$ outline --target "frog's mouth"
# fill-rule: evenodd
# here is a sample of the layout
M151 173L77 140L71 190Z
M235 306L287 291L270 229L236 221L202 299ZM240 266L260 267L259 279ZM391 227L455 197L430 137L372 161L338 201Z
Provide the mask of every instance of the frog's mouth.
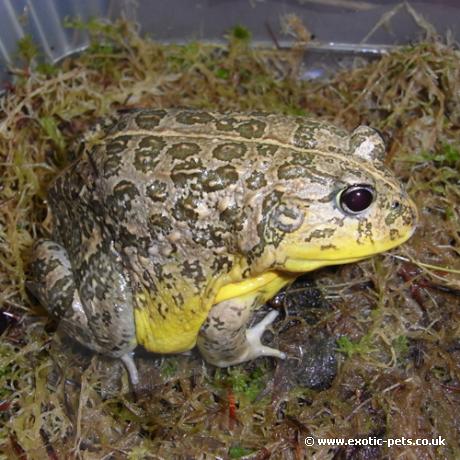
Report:
M387 251L407 241L412 235L415 230L415 226L399 238L382 240L378 242L359 244L354 240L345 241L341 239L341 249L334 246L324 248L294 244L284 247L282 253L283 261L278 263L274 269L249 278L237 281L225 281L219 289L214 301L216 303L242 296L251 295L258 295L265 301L274 296L281 288L294 280L301 273L305 273L326 266L353 263L371 257L376 254Z
M283 265L283 269L289 272L300 272L302 273L312 271L326 266L335 265L346 264L356 262L372 256L375 254L370 254L370 255L359 257L340 258L334 259L326 259L310 260L296 259L288 258Z
M345 264L356 262L373 256L379 253L385 252L406 242L412 235L416 227L414 227L400 237L391 239L389 238L374 242L359 243L355 240L341 240L339 248L333 245L317 247L298 245L289 246L285 248L285 260L281 265L280 269L290 272L308 272L325 266Z

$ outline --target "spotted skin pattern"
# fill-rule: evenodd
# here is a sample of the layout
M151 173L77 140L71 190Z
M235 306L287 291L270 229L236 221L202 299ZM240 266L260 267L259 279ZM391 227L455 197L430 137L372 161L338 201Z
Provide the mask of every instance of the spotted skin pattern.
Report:
M151 351L163 353L182 352L198 345L206 361L219 366L227 366L265 355L284 357L283 352L261 345L260 337L275 315L271 315L259 328L246 329L252 312L300 274L322 266L356 261L399 245L411 236L416 222L416 209L391 172L382 163L385 151L382 139L373 129L361 126L351 133L317 120L263 113L220 113L192 110L142 109L123 114L119 119L84 145L80 159L58 176L49 191L49 203L54 219L53 238L36 242L32 259L33 287L40 300L55 317L62 319L66 332L95 351L123 359L135 384L138 375L128 355L138 343ZM348 214L339 201L343 189L362 183L373 190L373 203L360 213Z

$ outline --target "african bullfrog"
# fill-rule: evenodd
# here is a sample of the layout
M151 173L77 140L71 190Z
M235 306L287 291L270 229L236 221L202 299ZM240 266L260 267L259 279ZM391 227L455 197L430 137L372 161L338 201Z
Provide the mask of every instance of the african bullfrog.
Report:
M32 260L33 286L41 303L59 320L67 333L94 351L122 359L134 384L139 380L131 352L138 344L157 354L183 352L197 345L206 361L217 366L229 366L263 356L285 357L281 351L261 344L261 335L277 314L274 310L253 328L247 328L252 312L300 275L324 266L354 262L400 245L413 234L417 217L416 208L392 172L383 164L385 144L377 131L362 125L350 133L328 123L302 117L262 113L218 113L196 110L139 109L124 114L82 146L79 159L58 176L50 188L48 201L53 217L53 237L36 242Z

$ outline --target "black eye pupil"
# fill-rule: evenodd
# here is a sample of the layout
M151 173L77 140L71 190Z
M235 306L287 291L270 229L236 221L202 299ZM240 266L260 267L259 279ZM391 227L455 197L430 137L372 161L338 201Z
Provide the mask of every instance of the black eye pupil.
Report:
M368 208L371 204L373 200L374 196L373 190L370 186L366 186L356 185L357 186L352 186L343 191L340 196L340 203L341 207L345 212L358 213L363 211Z

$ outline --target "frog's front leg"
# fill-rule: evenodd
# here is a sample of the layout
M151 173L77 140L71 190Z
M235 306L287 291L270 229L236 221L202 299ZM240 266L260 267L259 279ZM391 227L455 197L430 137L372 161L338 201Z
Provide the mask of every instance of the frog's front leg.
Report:
M250 319L253 309L261 303L255 294L250 294L221 302L213 306L206 321L203 325L198 336L197 344L201 353L208 363L221 367L225 367L248 361L261 356L273 356L283 359L287 356L279 350L261 344L261 338L264 332L277 316L278 312L272 311L261 321L252 328L247 329L247 324Z
M102 251L94 252L90 258L80 265L78 277L72 267L67 251L60 245L50 240L40 240L34 245L31 266L33 281L27 285L45 308L59 321L63 331L87 347L97 352L121 359L126 366L133 384L138 382L137 369L130 354L136 345L131 292L123 275L121 263L115 254ZM77 288L76 279L79 279L80 290Z

